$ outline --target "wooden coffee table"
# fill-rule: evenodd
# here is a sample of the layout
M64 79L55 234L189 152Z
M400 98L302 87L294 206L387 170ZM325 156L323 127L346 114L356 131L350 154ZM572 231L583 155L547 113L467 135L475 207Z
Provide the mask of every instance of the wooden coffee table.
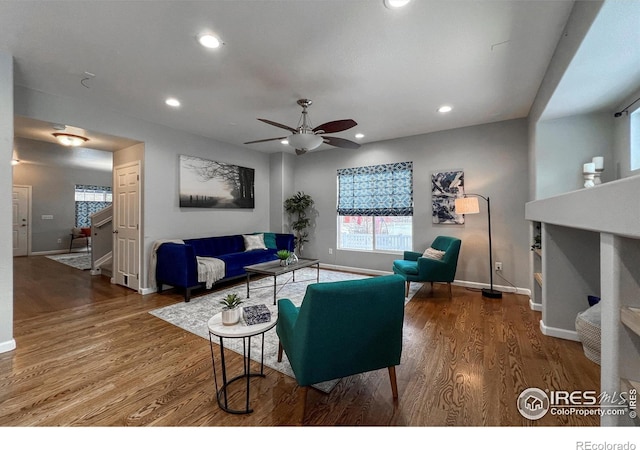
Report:
M317 270L316 282L319 282L319 259L313 259L299 258L298 262L294 264L283 266L280 265L280 261L278 260L261 263L244 267L246 272L247 292L247 298L250 298L250 278L251 274L258 274L272 276L274 280L273 289L273 304L276 305L277 282L277 276L287 273L293 272L293 278L292 282L295 282L295 271L303 268L310 267L315 265Z

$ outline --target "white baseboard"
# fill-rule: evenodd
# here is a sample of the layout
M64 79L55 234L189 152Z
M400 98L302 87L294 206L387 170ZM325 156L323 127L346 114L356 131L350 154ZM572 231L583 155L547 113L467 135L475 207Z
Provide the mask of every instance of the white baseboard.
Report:
M3 342L0 343L0 353L3 353L11 351L15 349L16 347L16 342L13 338L11 340Z
M549 327L544 324L543 320L540 320L540 329L543 334L547 336L555 337L580 342L580 339L576 331L557 328L553 327Z
M336 265L330 264L320 263L320 268L331 270L343 271L346 272L359 273L367 275L389 275L394 273L390 271L384 271L369 269L353 267Z
M493 289L503 292L512 293L529 296L530 297L531 293L530 289L521 288L510 286L497 285L493 284ZM454 285L476 289L486 289L491 287L490 284L485 283L471 282L466 281L462 280L454 280L453 285Z
M32 252L28 255L31 256L42 256L47 255L62 254L69 253L68 250L52 250L50 251L44 251Z
M362 268L336 265L320 263L320 268L365 274L370 275L388 275L394 273L391 271L386 271L367 269ZM508 286L496 285L494 284L493 288L502 292L514 293L531 297L531 291L530 289ZM490 288L490 284L484 283L470 282L462 280L454 280L453 285L477 289Z
M142 288L138 290L141 295L146 295L151 294L157 292L157 288Z
M530 309L536 311L542 311L542 304L539 303L535 303L531 297L529 301L530 307Z

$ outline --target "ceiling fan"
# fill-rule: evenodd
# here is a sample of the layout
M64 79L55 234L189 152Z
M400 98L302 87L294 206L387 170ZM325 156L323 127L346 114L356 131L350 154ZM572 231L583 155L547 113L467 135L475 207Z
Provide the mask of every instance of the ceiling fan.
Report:
M249 144L286 139L289 145L294 147L297 155L301 155L320 146L323 143L336 147L351 149L356 149L360 147L360 144L346 139L325 135L347 130L357 125L355 121L351 119L345 119L328 122L313 128L307 115L308 113L307 109L313 102L308 99L301 99L296 102L302 107L302 114L297 128L295 128L265 119L257 118L262 122L290 131L291 135L246 142L244 144Z

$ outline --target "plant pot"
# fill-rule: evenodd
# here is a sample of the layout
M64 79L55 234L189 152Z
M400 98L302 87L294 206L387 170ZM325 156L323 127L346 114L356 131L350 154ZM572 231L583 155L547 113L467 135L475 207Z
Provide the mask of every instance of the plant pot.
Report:
M281 259L280 262L280 266L286 266L287 264L287 260L283 259Z
M239 322L240 318L240 309L241 308L237 307L232 309L223 308L222 313L222 325L233 325Z

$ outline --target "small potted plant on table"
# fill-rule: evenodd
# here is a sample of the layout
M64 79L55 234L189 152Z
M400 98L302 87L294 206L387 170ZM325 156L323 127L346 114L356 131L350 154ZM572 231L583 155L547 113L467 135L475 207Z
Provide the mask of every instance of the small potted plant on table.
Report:
M240 310L239 305L243 303L238 294L232 293L234 294L228 294L220 303L224 305L222 312L222 321L223 325L233 325L239 322L240 318Z
M276 251L276 255L280 260L280 265L283 266L287 265L287 261L291 254L292 253L288 250L284 249Z

